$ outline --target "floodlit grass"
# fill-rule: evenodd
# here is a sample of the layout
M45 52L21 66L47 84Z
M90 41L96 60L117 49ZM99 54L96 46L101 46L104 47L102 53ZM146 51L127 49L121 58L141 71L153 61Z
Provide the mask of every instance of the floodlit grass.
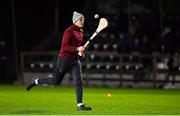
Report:
M171 115L173 114L180 115L180 90L164 90L142 89L130 89L108 88L84 88L84 101L86 105L92 106L93 109L90 111L77 111L76 106L75 87L52 87L48 86L46 87L38 86L34 88L30 91L26 92L24 86L4 85L0 85L0 114L6 115L10 114L17 115L26 115L24 114L30 115L34 114L41 115L75 115L73 114L80 115L118 115L116 114L130 115L134 114L139 115L141 114L146 115L154 115L152 114L161 115ZM112 96L110 97L104 96L108 91Z

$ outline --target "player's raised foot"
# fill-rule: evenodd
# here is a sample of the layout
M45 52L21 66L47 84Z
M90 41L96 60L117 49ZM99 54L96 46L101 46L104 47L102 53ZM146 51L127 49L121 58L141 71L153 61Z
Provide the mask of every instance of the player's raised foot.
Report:
M26 90L28 91L34 87L36 85L35 80L40 78L37 76L36 76L32 78L31 82L27 85Z
M83 111L88 110L92 110L92 108L88 106L82 105L80 106L78 106L77 109L80 110L85 110Z

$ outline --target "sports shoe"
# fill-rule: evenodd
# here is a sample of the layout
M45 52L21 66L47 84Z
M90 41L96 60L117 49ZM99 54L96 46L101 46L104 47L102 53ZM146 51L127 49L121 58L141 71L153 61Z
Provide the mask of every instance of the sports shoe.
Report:
M79 110L91 110L93 108L83 105L79 106L76 108Z
M27 85L26 90L28 91L36 85L35 82L36 79L40 79L38 78L40 77L37 76L33 77L31 82Z

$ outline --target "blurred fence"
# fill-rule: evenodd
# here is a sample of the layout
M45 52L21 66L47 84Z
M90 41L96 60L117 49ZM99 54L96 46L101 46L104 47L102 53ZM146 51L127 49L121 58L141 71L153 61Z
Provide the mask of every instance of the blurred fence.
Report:
M173 56L165 54L164 55L157 53L150 54L146 55L137 53L125 54L119 54L116 52L88 52L85 57L82 61L83 73L83 77L87 85L92 86L98 86L133 87L140 86L147 87L151 87L155 88L159 87L163 87L169 83L173 84L180 83L180 77L177 76L180 74L180 54L176 54ZM21 80L25 84L30 78L31 80L31 76L39 73L44 74L53 74L54 69L56 61L58 54L57 52L53 52L49 53L21 53ZM66 81L66 85L72 84L71 82L72 78L70 73L67 73L68 77ZM173 62L171 62L172 66L169 66L169 62L173 57ZM32 75L25 75L29 73Z

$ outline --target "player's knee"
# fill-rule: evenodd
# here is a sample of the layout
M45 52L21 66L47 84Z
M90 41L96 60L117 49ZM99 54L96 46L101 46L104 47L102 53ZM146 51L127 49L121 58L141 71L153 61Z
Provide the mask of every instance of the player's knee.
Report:
M62 80L63 79L56 79L56 81L54 83L55 86L57 86L61 84Z

